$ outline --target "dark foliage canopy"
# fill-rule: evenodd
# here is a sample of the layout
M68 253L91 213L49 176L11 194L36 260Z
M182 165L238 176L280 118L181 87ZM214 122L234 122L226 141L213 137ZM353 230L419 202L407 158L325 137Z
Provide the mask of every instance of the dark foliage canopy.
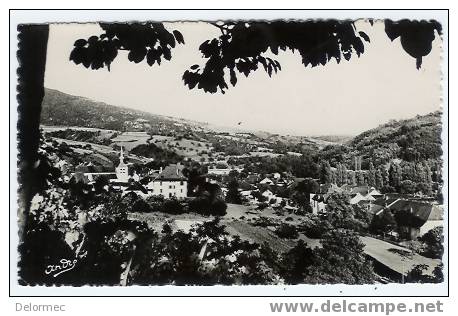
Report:
M134 23L130 24L118 23L110 24L100 23L100 27L106 32L98 36L92 36L88 39L79 39L74 43L74 47L70 55L70 59L77 64L83 64L86 68L97 69L107 67L110 71L110 65L117 56L119 50L127 51L129 61L139 63L145 59L149 66L156 64L161 65L162 59L169 60L172 58L171 51L177 44L184 44L184 40L182 35L179 31L175 30L171 33L167 31L162 23L156 23L149 22L145 23Z
M405 19L399 21L385 20L385 31L390 40L392 41L399 37L403 48L408 54L416 59L416 66L418 70L421 66L422 62L422 57L427 56L431 51L432 47L432 43L435 38L435 32L436 30L440 36L442 32L442 28L440 23L436 21L428 21L424 20L418 21L413 21Z
M221 31L221 36L204 42L200 45L199 50L207 60L204 67L194 65L184 73L183 80L191 89L196 86L204 91L214 93L219 89L223 94L228 87L225 77L225 71L229 72L231 86L235 86L237 82L237 72L246 76L261 67L270 75L282 69L279 62L263 54L270 52L277 56L280 50L286 51L288 49L299 52L305 67L309 66L314 67L320 65L324 65L333 58L339 63L342 57L349 61L353 52L359 55L364 52L363 40L369 41L369 37L365 33L356 31L352 22L348 21L327 20L323 21L289 22L284 21L264 22L231 22L215 24Z
M233 21L210 23L221 30L220 36L203 42L198 48L206 62L202 65L194 64L181 76L185 84L191 89L198 88L210 93L225 92L229 87L228 81L233 87L237 84L238 74L249 75L261 67L270 77L282 69L278 60L272 59L272 55L278 55L280 51L290 50L299 53L303 65L314 67L326 64L334 58L338 64L342 59L349 60L355 53L358 57L365 52L364 42L370 42L369 36L361 31L357 31L353 21L349 20L330 20L288 21ZM118 55L119 50L128 51L128 61L138 63L146 59L149 66L161 63L162 59L171 60L171 50L178 44L184 44L183 35L176 30L169 32L162 23L147 22L127 24L116 23L112 24L100 23L105 33L99 36L92 36L88 39L77 39L69 59L78 64L83 64L86 68L97 69L107 67L109 71L112 62ZM385 32L392 41L399 37L404 50L415 59L417 68L421 67L423 57L430 53L436 30L441 35L441 25L436 21L422 21L403 20L397 21L385 20Z

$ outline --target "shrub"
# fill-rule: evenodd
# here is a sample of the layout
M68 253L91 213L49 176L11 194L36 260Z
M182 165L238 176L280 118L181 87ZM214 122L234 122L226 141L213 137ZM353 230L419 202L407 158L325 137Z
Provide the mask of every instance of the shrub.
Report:
M280 227L279 225L275 231L275 232L280 238L293 239L297 238L299 235L299 234L295 226L287 224L281 224Z
M149 213L153 211L153 209L145 200L141 199L135 201L131 208L130 212L140 212Z
M257 207L259 209L257 210L262 210L266 208L267 206L268 208L268 204L264 202L260 203L259 203Z
M255 226L263 227L274 226L278 226L279 224L276 220L262 216L261 216L258 218L253 219L253 221L252 225Z
M226 215L227 211L226 213L227 206L225 202L223 200L219 199L212 204L211 209L212 210L211 214L214 215L218 216L222 216Z
M332 228L332 227L328 221L320 219L320 218L314 215L310 214L309 214L305 216L307 216L298 227L299 231L303 233L306 236L313 239L320 239L323 235L324 234Z
M204 197L199 197L194 199L189 202L189 210L196 213L207 216L209 215L222 216L226 215L227 206L224 200L218 199L217 198L214 202L210 202L208 198Z
M181 214L184 212L183 205L175 198L165 199L163 206L163 210L165 213L172 214Z
M443 242L444 242L443 231L443 227L436 227L426 232L423 236L418 239L425 243L427 247L423 254L425 256L436 259L441 259L444 251Z

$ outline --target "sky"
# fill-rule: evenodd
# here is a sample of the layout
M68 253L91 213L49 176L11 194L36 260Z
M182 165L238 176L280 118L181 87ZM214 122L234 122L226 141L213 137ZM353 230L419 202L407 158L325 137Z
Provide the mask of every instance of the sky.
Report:
M224 95L220 93L212 94L196 89L190 90L182 81L182 73L195 63L203 64L204 59L198 49L200 44L219 35L220 30L209 24L201 22L180 22L165 24L169 30L177 29L183 34L186 44L177 46L172 52L172 60L150 67L144 62L137 64L128 61L127 54L121 52L112 64L110 72L105 68L97 70L87 69L70 61L69 56L75 40L101 34L103 30L96 24L51 24L50 29L45 77L45 87L111 104L158 114L200 121L217 125L284 134L309 136L318 135L354 135L382 124L392 119L403 119L432 112L441 108L440 66L441 58L441 39L436 35L431 53L423 59L422 69L416 70L415 60L402 49L399 38L391 42L385 34L383 22L376 22L373 26L362 20L356 23L357 30L364 30L372 41L365 44L365 52L359 58L354 54L349 62L344 60L338 65L334 60L323 66L305 68L301 63L299 55L288 51L275 56L282 66L282 70L270 78L261 68L247 78L239 74L237 86L229 88Z

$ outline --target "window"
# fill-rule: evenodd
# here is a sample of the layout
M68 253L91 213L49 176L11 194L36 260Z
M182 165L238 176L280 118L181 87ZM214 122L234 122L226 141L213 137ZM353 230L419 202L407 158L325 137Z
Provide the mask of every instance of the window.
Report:
M183 181L180 181L180 185L182 186L183 185Z
M169 185L169 189L172 189L172 185Z

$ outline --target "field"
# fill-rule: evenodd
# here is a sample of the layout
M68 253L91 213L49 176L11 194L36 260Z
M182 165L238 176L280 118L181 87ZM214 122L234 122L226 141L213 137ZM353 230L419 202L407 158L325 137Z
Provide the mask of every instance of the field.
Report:
M112 142L119 146L122 146L126 151L130 151L135 147L139 145L148 143L148 141L150 137L146 132L122 132L124 133L119 133L116 137L112 139Z
M318 239L311 239L301 234L298 239L283 239L278 237L274 232L272 227L261 227L252 225L253 220L262 216L272 219L276 222L281 223L286 222L292 224L298 224L300 220L299 216L287 214L288 216L275 214L273 210L269 208L259 211L254 210L250 207L242 205L228 204L227 214L221 218L221 224L226 226L226 230L229 234L234 236L239 235L241 239L260 244L267 243L273 249L278 252L284 252L294 247L299 239L306 241L309 246L314 247L321 245ZM130 213L129 218L146 222L150 228L160 232L164 223L168 223L174 231L180 229L188 232L193 224L199 224L214 219L214 217L207 217L193 213L174 215L159 213ZM293 217L292 221L285 221L285 217Z
M183 138L178 138L170 136L157 135L153 135L150 142L161 148L173 151L179 155L198 161L202 158L208 159L210 152L214 150L211 144L207 142L200 141Z
M267 243L275 252L282 253L288 251L296 245L299 239L305 241L309 247L321 247L321 243L319 239L312 239L300 233L298 238L294 239L286 239L278 237L274 232L275 226L262 227L253 225L256 219L262 217L270 219L275 224L286 223L293 225L299 225L302 217L294 214L277 214L273 209L269 208L260 211L248 206L242 205L228 204L227 214L221 218L221 224L226 226L226 232L233 236L240 236L241 239L260 244ZM411 252L408 249L385 241L361 235L360 239L364 246L364 252L377 261L395 271L401 274L405 274L414 267L415 264L422 263L428 265L429 267L426 273L431 274L434 268L440 264L440 260L427 258L418 254L408 255L403 255ZM176 215L171 215L160 213L130 213L129 218L147 222L149 227L160 232L164 223L169 223L173 230L179 230L188 231L195 224L199 224L214 219L214 217L207 217L197 214L191 213Z
M43 126L40 127L46 132L64 131L70 129L75 131L98 132L101 134L96 137L101 140L106 139L111 141L111 146L96 144L90 142L52 137L60 143L65 142L69 145L85 147L83 146L90 145L92 149L74 149L81 154L89 154L95 151L101 154L119 154L119 150L114 150L112 146L122 146L130 158L137 162L146 160L137 156L128 154L132 149L140 145L151 143L163 149L175 152L177 154L196 161L200 161L203 157L206 161L210 157L214 147L208 142L200 141L178 137L159 135L150 135L145 132L119 132L111 130L106 130L97 128L65 126Z

